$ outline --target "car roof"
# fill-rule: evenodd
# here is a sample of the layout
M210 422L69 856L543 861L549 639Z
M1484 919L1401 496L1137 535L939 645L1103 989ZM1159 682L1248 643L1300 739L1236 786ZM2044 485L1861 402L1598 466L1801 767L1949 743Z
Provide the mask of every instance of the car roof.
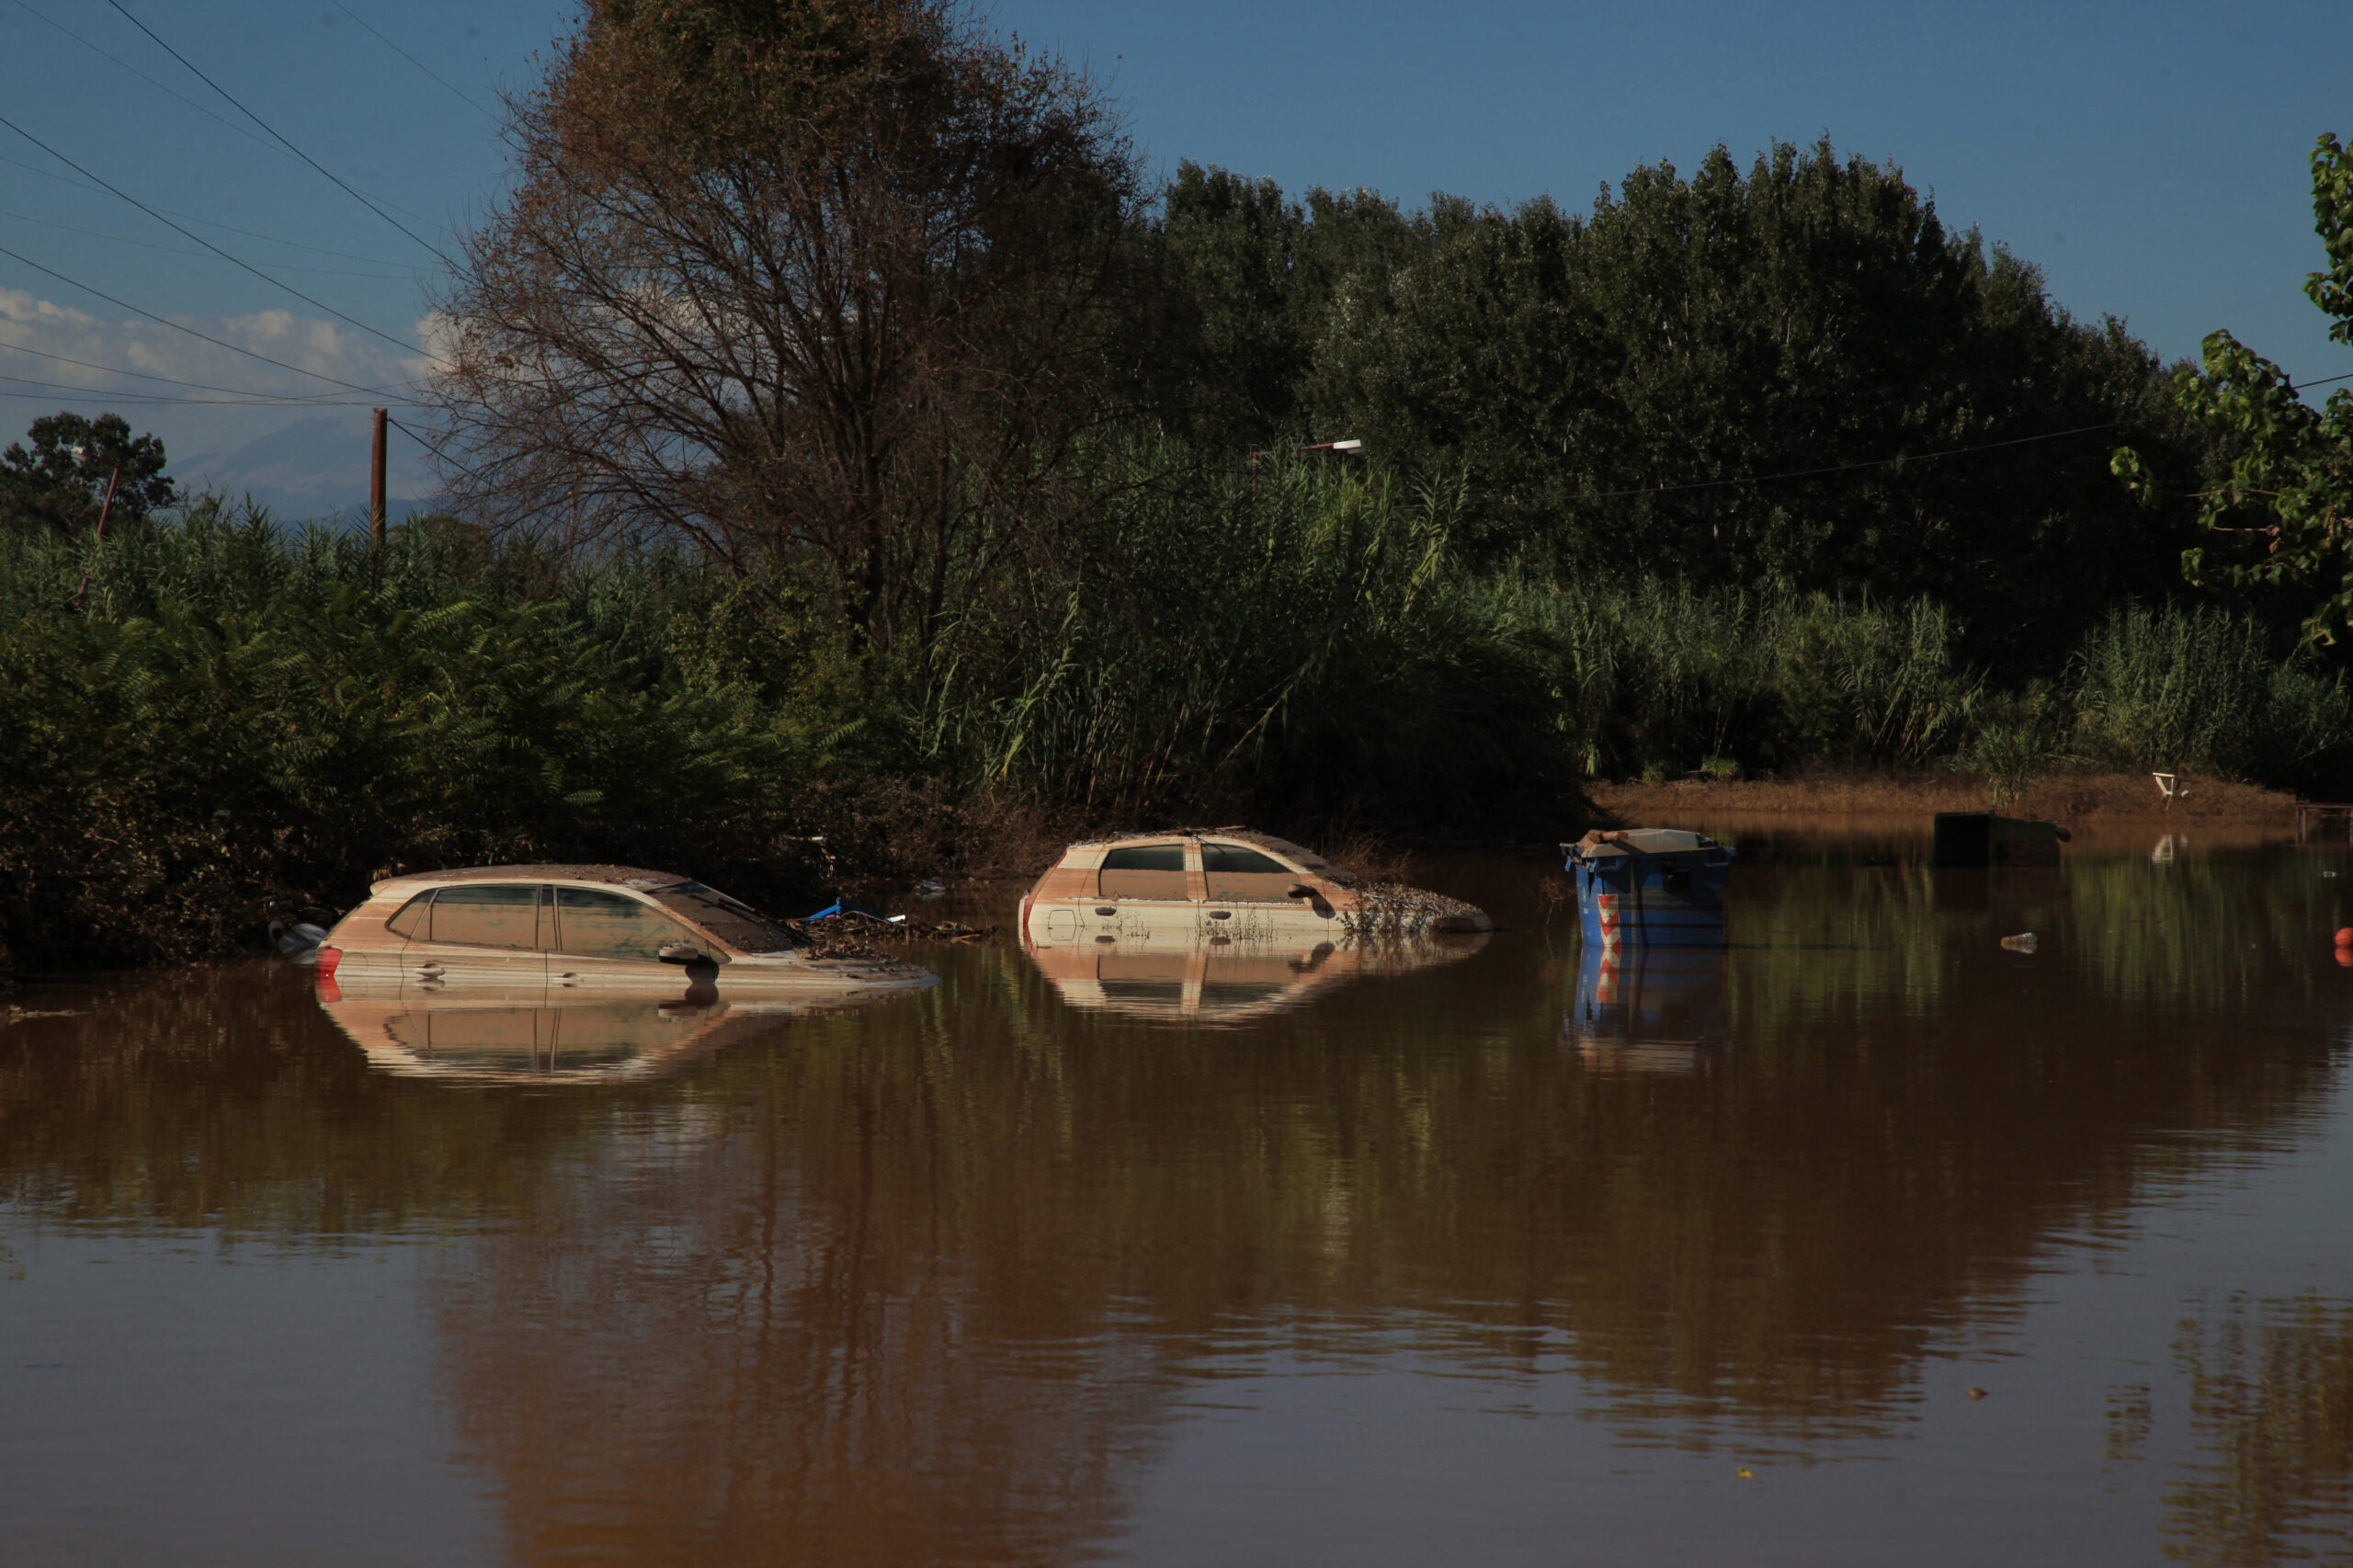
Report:
M678 885L692 880L674 873L611 864L532 864L467 868L404 873L374 881L370 892L376 893L472 881L554 881L604 884L642 892Z
M1314 864L1324 863L1321 857L1292 842L1246 827L1222 826L1215 827L1178 827L1147 833L1129 832L1070 844L1065 849L1112 847L1165 841L1171 838L1211 838L1241 842Z

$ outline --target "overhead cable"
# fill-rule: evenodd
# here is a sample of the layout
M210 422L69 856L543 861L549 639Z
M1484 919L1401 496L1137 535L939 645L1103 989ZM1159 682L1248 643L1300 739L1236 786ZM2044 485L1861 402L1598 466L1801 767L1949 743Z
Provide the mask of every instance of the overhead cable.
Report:
M1644 496L1769 483L1908 464L2062 438L2122 427L2135 421L2115 420L2094 425L1965 447L1768 474L1585 494L1563 498L1573 503ZM2297 382L2290 378L2290 390L2353 380L2353 372Z
M419 351L414 343L404 341L303 292L224 250L165 216L152 207L105 181L5 117L0 117L0 126L10 130L108 191L222 258L304 302L410 354ZM437 358L426 351L426 358Z
M309 244L226 224L197 215L158 206L156 210L203 227L301 250L395 268L407 267L414 271L413 264ZM106 194L99 187L28 162L0 155L0 163L75 188Z
M171 56L290 152L421 246L447 263L449 259L438 247L409 229L375 202L340 178L275 130L171 46L120 4L120 0L107 0L109 5Z
M328 395L318 393L267 393L245 388L232 388L181 380L76 358L19 344L0 342L0 349L34 356L63 364L94 369L111 374L197 390L223 392L243 396L281 398L296 403L321 399ZM83 389L94 392L94 395L106 395L102 389Z
M124 71L254 142L274 152L281 152L248 130L180 93L40 11L24 0L12 0L17 7Z
M243 404L295 407L335 405L352 403L348 399L329 401L278 394L238 392L233 389L218 389L233 393L226 399L198 399L171 397L166 394L140 392L116 392L68 383L50 382L35 379L0 374L0 382L45 389L51 392L76 394L80 401L159 403L208 403L234 402Z
M1881 468L1967 454L1972 452L2051 440L2121 426L2130 422L2120 420L1970 447L1856 462L1836 464L1777 473L1583 494L1563 498L1572 503L1653 495L1769 483Z
M5 247L0 247L1 255L125 311L140 318L267 364L372 396L397 398L398 394L381 388L356 383L286 362L210 335L174 321L155 312L127 302Z
M0 209L0 218L107 240L111 244L131 245L174 255L202 256L208 254L88 229ZM332 276L398 281L414 274L366 272L345 268L328 268L288 263L273 263L281 269Z
M499 117L427 66L338 0L330 0L335 8L435 82L495 123Z
M111 407L188 406L191 405L293 408L370 407L367 399L334 400L302 403L288 403L241 397L170 397L159 395L90 395L85 392L80 401L102 403ZM0 386L0 399L38 402L53 404L60 400L56 392L11 392ZM0 381L14 380L1 377Z
M475 471L459 464L448 458L442 447L400 421L388 415L386 423L408 436L421 446L444 468L464 477L476 477Z

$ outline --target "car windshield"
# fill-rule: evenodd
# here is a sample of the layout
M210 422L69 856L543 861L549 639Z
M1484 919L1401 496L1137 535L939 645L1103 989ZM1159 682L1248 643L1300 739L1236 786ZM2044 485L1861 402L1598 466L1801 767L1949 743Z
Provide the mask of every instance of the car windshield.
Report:
M800 945L789 927L723 893L696 881L652 890L647 896L688 919L742 953L757 954L789 951Z

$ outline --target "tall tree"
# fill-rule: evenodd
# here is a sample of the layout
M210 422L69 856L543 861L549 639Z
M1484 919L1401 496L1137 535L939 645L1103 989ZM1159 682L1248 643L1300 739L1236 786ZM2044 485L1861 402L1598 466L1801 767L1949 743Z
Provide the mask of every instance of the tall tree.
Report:
M2199 494L2200 525L2223 539L2218 547L2194 547L2183 555L2184 574L2191 583L2299 591L2309 607L2304 630L2314 642L2333 642L2353 617L2353 391L2340 386L2317 411L2303 401L2284 371L2222 329L2203 339L2201 369L2183 368L2174 379L2178 407L2226 446L2231 455L2226 475ZM2333 133L2323 133L2311 156L2314 217L2331 268L2308 275L2304 292L2333 321L2328 334L2335 342L2353 344L2353 156ZM2128 447L2114 453L2113 470L2144 498L2157 499L2165 489L2143 451Z
M133 437L125 419L109 412L93 419L68 411L33 420L25 442L12 443L0 457L0 526L77 530L96 524L110 482L115 489L109 519L116 524L136 524L174 499L176 482L162 476L168 460L163 441L150 433Z
M1962 611L1975 656L2050 669L2099 609L2122 596L2162 597L2174 583L2187 517L2138 511L2115 491L2104 460L2116 429L2136 431L2171 474L2196 472L2156 362L2117 322L2075 322L2051 301L2033 266L1945 224L1900 170L1837 153L1779 144L1745 169L1719 148L1688 176L1665 165L1639 168L1581 215L1540 198L1506 211L1441 195L1410 215L1367 191L1284 203L1273 187L1186 168L1168 191L1164 232L1195 317L1193 427L1233 445L1283 430L1366 437L1381 460L1467 474L1472 545L1567 571L1664 574L1712 584L1778 577L1805 587L1893 597L1929 592Z
M1071 69L989 39L955 0L594 0L537 91L509 105L517 187L470 244L444 307L455 328L454 365L437 387L460 492L489 518L585 540L653 530L688 537L738 569L806 569L866 648L923 650L1025 553L1048 548L1079 503L1065 481L1073 444L1120 406L1123 285L1137 182L1131 150L1093 85Z

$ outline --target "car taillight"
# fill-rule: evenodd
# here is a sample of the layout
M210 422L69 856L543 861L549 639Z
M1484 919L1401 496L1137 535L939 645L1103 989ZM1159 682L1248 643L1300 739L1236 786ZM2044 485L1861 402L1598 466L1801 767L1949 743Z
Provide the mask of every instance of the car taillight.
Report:
M339 985L330 974L319 974L315 981L317 999L323 1003L336 1003L342 999Z
M344 955L341 949L322 946L316 949L316 970L322 980L331 977L335 971Z

